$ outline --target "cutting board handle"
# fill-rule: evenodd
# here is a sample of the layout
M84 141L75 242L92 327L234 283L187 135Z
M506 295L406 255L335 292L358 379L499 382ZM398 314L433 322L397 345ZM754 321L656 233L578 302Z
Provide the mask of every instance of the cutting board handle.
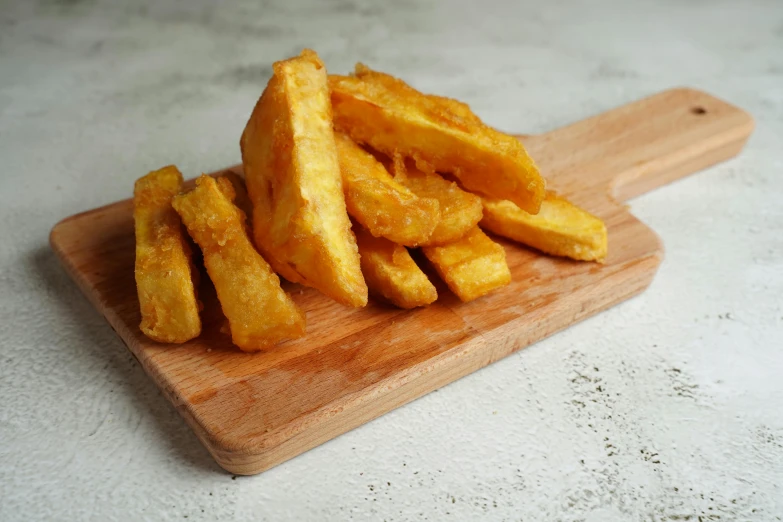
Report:
M754 123L750 115L738 108L701 91L687 88L677 88L660 93L542 135L520 137L552 188L568 187L567 192L604 192L621 202L737 155L753 131Z

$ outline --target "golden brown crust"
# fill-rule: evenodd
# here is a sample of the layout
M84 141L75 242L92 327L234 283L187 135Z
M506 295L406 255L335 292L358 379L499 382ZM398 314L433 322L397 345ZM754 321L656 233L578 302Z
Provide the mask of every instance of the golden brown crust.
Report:
M252 218L252 203L249 197L244 179L242 176L232 171L227 171L218 177L218 183L222 190L245 215L248 221ZM223 188L225 183L229 183L231 187L232 197L227 193L225 188Z
M549 191L538 214L530 215L509 201L483 198L484 214L480 226L496 234L519 242L551 255L567 257L577 260L604 262L607 255L608 245L607 229L603 221Z
M438 96L426 96L396 78L358 64L354 76L330 76L335 127L349 134L357 143L366 144L391 157L397 152L413 159L421 170L450 173L456 176L466 189L499 198L509 199L532 214L537 212L545 192L545 183L533 161L518 140L485 125L463 103Z
M196 182L196 188L190 192L176 197L171 204L181 217L190 235L202 250L207 271L214 285L225 316L228 320L233 343L246 351L255 351L267 348L283 340L303 336L305 329L304 315L280 286L279 278L253 246L247 232L244 213L232 203L234 190L229 180L217 181L203 174Z
M197 274L191 260L191 251L184 234L179 216L171 207L171 200L179 191L182 184L182 175L175 166L168 166L152 172L136 181L134 189L134 220L136 243L135 276L141 314L140 330L148 337L159 342L174 343L183 343L198 336L202 330L195 284Z
M427 242L440 221L440 206L437 200L429 197L419 197L394 179L384 166L369 152L363 149L346 135L338 132L335 136L342 176L348 213L374 236L386 238L395 243L412 247Z
M275 271L287 279L316 288L339 302L352 306L365 306L367 301L367 288L361 273L358 251L347 214L334 136L328 85L324 65L313 51L305 50L301 56L274 63L274 73L251 115L240 142L247 186L253 206L253 228L256 244Z
M360 253L362 270L371 293L382 297L401 308L413 308L430 304L437 299L437 292L434 286L411 257L407 249L384 238L374 236L357 225L356 235Z
M446 179L435 173L428 173L415 168L406 170L403 184L419 197L436 198L440 204L441 219L429 239L421 244L430 246L447 244L462 238L478 224L482 217L483 210L480 197L463 190L454 182Z
M448 286L464 303L487 294L491 291L509 284L511 280L510 271L506 262L505 250L502 246L494 242L476 226L466 236L450 244L442 246L423 247L422 251Z

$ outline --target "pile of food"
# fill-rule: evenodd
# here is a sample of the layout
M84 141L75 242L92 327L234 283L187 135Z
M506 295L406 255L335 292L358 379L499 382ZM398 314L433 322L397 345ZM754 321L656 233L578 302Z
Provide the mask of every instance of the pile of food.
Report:
M346 306L365 307L370 294L405 309L426 306L438 299L436 288L408 252L417 247L451 291L463 301L471 301L508 284L511 278L503 247L485 234L483 229L553 255L602 262L607 253L607 229L601 220L546 190L544 179L518 139L484 125L467 105L453 99L423 94L396 78L358 64L352 76L329 75L316 53L307 49L297 57L275 63L273 75L251 115L240 140L245 179L234 176L212 177L201 175L192 191L182 193L182 174L172 165L147 174L135 184L136 276L143 334L159 342L182 343L199 336L201 329L198 276L186 232L203 253L203 262L227 319L233 343L244 351L257 351L305 334L305 314L281 287L279 277L314 288Z

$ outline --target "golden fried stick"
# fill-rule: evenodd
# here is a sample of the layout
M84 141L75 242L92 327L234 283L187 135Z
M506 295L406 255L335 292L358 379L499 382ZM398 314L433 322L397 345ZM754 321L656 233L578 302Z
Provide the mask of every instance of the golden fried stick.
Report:
M423 245L444 245L455 241L464 236L478 224L482 217L481 197L462 190L455 182L447 180L435 173L426 173L415 168L407 170L400 181L416 195L422 198L436 198L440 204L440 221L430 237Z
M362 271L371 293L382 296L398 307L407 309L427 305L437 300L437 292L434 286L414 261L405 247L394 243L382 237L375 237L358 225L355 229L361 260Z
M156 341L171 343L183 343L198 336L202 330L195 284L199 276L191 262L191 250L188 244L178 214L171 208L171 200L179 192L182 182L182 175L175 166L168 166L150 173L136 181L134 189L134 216L136 243L135 276L141 313L140 329L148 337Z
M472 113L467 105L440 97L424 95L398 79L357 64L354 76L330 75L335 126L350 135L356 142L368 145L392 157L395 152L414 159L421 170L428 172L442 172L454 174L467 190L479 192L498 198L509 199L530 213L536 213L544 197L545 183L533 161L518 140L485 125Z
M343 178L343 185L348 213L374 236L386 238L395 243L408 246L417 246L427 241L440 221L439 201L427 197L421 198L396 181L381 163L370 153L364 150L346 135L338 132L335 136L339 161Z
M244 179L242 176L233 171L227 171L219 175L218 182L223 179L231 183L234 193L233 204L242 210L248 220L252 219L252 203L249 197Z
M358 251L347 213L332 123L332 116L326 72L323 64L314 51L304 50L301 56L274 63L274 73L251 115L240 141L246 182L253 205L253 228L256 245L275 270L286 279L316 288L339 302L352 306L364 306L367 302L367 288L361 273Z
M482 296L495 289L510 284L511 276L506 260L505 251L502 246L494 242L476 226L466 236L448 245L440 246L423 247L422 251L448 286L464 303Z
M234 191L231 182L226 179L215 180L203 174L196 182L196 189L174 198L172 205L182 219L190 235L202 250L207 271L213 283L224 314L228 320L233 343L245 351L255 351L269 347L282 340L303 336L305 329L305 316L281 288L279 278L252 245L244 223L245 215L232 202Z
M577 260L605 262L608 245L606 226L603 221L549 191L537 215L530 215L509 201L483 198L484 214L480 226L496 234L519 242L551 255L569 257Z

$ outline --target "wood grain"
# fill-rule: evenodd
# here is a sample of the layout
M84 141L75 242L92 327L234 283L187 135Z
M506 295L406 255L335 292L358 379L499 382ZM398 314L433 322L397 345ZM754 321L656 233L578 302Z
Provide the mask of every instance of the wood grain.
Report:
M428 308L404 312L372 301L365 309L350 309L327 299L316 291L288 283L284 285L307 314L308 335L259 354L241 353L221 330L224 321L208 278L204 276L200 293L205 305L203 336L180 346L152 343L139 332L139 307L134 284L134 237L130 199L70 217L53 227L50 243L72 277L101 312L223 468L237 474L256 474L638 293L649 285L664 253L656 234L631 215L621 201L738 154L753 129L752 119L744 112L703 92L676 88L543 135L521 138L554 189L606 220L609 232L609 258L604 266L545 257L521 246L503 241L513 278L512 285L465 305L438 283L440 299Z

